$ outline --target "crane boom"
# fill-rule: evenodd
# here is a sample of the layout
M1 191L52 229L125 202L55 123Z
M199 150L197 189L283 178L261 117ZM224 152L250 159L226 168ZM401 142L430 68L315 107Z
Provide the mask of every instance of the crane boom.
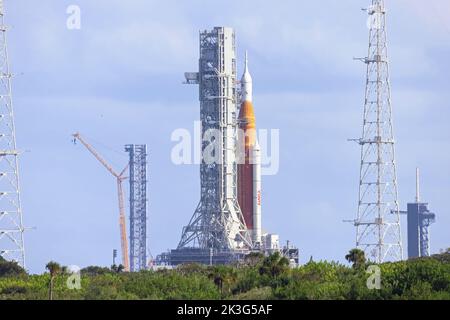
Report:
M108 170L111 174L117 178L121 177L120 176L106 161L102 158L92 146L83 139L79 133L75 133L74 135L73 133L73 137L82 143L95 158Z
M118 201L119 209L119 222L121 242L122 260L123 265L125 271L130 271L129 264L128 246L125 213L124 196L122 182L127 179L124 175L126 171L129 167L129 164L122 170L120 174L119 174L110 166L91 145L83 139L79 133L73 134L74 139L80 141L93 156L115 177L117 182Z
M128 272L130 269L129 265L128 246L126 226L124 196L122 183L124 179L120 178L117 178L118 197L119 209L120 214L119 215L119 224L120 228L121 240L122 259L124 266L124 270Z

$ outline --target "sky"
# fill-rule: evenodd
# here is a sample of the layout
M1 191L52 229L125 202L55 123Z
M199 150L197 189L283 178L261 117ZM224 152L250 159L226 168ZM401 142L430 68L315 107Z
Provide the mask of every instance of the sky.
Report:
M25 234L27 268L34 273L43 272L46 263L52 259L66 265L112 265L112 248L120 249L117 201L115 179L80 145L72 144L71 134L78 131L119 171L126 166L127 158L122 146L129 143L149 145L149 164L148 245L153 256L176 246L200 198L199 165L176 165L171 162L172 132L180 127L191 131L199 117L198 89L183 84L183 72L198 70L198 31L219 26L230 26L236 30L239 74L243 72L243 54L248 50L254 85L254 103L258 128L280 129L280 168L277 175L263 177L263 228L298 246L302 263L310 259L343 261L346 253L354 246L355 228L341 221L356 218L360 149L346 139L360 137L366 67L352 58L366 56L368 42L367 15L360 9L369 6L369 0L284 1L275 5L273 1L229 1L69 0L41 0L38 7L26 0L5 0L6 20L10 27L8 39L11 66L14 73L13 86L18 147L24 152L20 159L23 212L26 226L35 228ZM446 0L387 0L389 47L400 201L402 208L415 199L415 167L421 167L422 197L437 215L437 222L431 226L431 248L433 253L450 246L450 219L446 198L450 193L449 73L450 69L450 3ZM69 5L78 5L81 10L81 30L69 30L66 25ZM402 218L403 233L406 237L406 219Z

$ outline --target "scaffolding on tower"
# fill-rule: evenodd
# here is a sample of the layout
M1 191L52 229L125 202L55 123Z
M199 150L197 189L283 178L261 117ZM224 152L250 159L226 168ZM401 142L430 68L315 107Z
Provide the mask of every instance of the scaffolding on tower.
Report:
M130 200L130 270L133 272L147 269L147 145L125 145L125 151L129 153L129 166Z
M237 95L235 34L233 28L217 27L210 31L200 32L200 49L199 72L190 72L185 74L187 84L198 84L200 88L200 117L202 124L202 162L200 166L200 176L201 184L200 201L188 225L183 228L181 239L176 250L172 250L171 259L172 264L192 262L219 264L232 262L241 252L246 252L252 248L252 241L250 233L246 226L238 201L237 186L237 164L236 160L237 142Z

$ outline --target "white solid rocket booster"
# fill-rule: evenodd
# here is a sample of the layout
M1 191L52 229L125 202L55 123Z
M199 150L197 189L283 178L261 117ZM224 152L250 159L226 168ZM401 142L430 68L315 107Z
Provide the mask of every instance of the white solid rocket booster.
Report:
M262 236L261 233L261 203L262 199L261 188L261 152L260 147L257 141L256 142L252 149L253 167L253 229L253 243L261 243Z

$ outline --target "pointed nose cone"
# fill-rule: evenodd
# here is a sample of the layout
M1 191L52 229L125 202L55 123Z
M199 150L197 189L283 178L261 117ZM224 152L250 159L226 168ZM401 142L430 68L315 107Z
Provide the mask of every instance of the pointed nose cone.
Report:
M249 72L248 61L248 54L246 51L245 56L245 60L244 73L242 77L242 82L245 83L250 83L252 82L252 78Z
M247 101L251 102L252 100L252 78L249 71L248 64L248 55L246 51L245 58L245 64L244 73L241 80L243 99L243 101Z
M246 52L244 75L243 73L241 82L242 98L242 103L240 108L239 117L240 122L239 127L245 131L245 144L246 148L253 146L256 140L256 122L252 100L252 78L249 71L248 64L248 57Z

